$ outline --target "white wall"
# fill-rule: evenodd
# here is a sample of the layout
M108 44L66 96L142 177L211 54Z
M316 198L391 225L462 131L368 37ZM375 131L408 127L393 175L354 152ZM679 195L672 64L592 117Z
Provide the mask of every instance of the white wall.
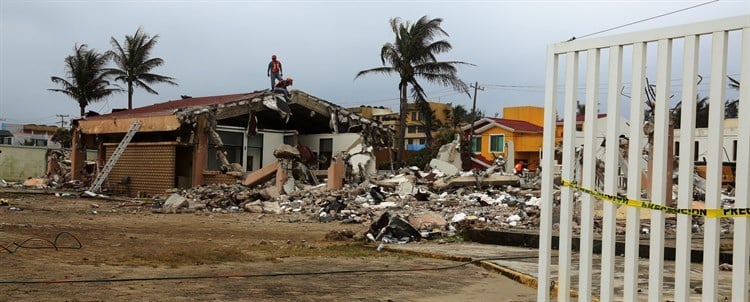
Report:
M357 133L341 133L339 134L321 134L301 135L297 138L299 138L299 142L307 146L314 152L319 153L319 143L320 139L333 138L333 154L342 151L347 151L361 136Z
M738 141L737 124L737 119L726 119L724 125L724 132L723 145L726 152L721 152L723 161L733 161L739 154L735 155L734 148L734 141ZM702 161L703 157L707 157L708 143L708 129L705 128L694 129L695 141L698 141L698 150L696 150L698 155L698 161ZM675 143L679 142L680 134L681 129L675 129L674 134L674 139ZM737 150L737 153L741 153L741 150Z
M595 140L596 144L594 150L596 150L596 155L598 159L603 159L605 151L604 147L600 147L606 136L606 133L608 116L606 117L598 118L596 128L597 126L597 133L595 136ZM625 135L626 137L630 137L629 132L630 127L628 126L627 121L622 117L618 117L619 135ZM576 131L576 137L575 142L576 146L584 146L584 133L586 129L584 127L584 132Z
M263 161L261 167L265 166L277 160L273 154L273 152L278 146L283 144L283 141L285 134L280 132L264 132L258 131L263 134L263 153L262 157Z

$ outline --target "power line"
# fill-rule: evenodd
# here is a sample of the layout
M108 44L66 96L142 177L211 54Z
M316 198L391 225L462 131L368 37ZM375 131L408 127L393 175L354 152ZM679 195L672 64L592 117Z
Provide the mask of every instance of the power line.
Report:
M572 40L584 38L598 34L621 28L647 21L662 17L680 12L688 10L709 4L720 1L718 0L713 0L685 8L670 12L655 16L640 20L622 25L603 30L582 36L578 37L574 37L567 41L572 41Z
M65 122L65 117L69 117L69 115L65 114L67 115L57 114L56 116L61 118L60 124L60 128L64 128Z

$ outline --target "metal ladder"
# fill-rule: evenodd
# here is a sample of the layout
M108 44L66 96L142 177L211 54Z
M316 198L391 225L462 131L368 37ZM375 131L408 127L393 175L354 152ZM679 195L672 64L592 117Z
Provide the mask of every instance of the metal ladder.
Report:
M125 150L127 146L143 123L139 120L132 123L130 128L122 140L118 145L110 158L107 162L105 166L90 187L89 191L94 193L99 192L104 181L108 176L114 166L119 159L122 154Z

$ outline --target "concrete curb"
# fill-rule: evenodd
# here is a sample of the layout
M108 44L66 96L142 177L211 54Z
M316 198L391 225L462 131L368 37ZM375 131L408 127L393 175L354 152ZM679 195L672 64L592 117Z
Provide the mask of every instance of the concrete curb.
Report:
M511 269L486 260L478 261L470 257L464 256L459 256L440 254L392 248L386 246L382 249L389 252L411 255L436 259L463 262L476 261L471 263L492 272L498 273L514 281L534 289L538 289L538 279L530 275L520 272ZM557 284L554 284L550 291L553 297L557 295L558 289ZM570 290L570 297L579 297L578 291ZM598 297L592 297L592 301L599 302Z

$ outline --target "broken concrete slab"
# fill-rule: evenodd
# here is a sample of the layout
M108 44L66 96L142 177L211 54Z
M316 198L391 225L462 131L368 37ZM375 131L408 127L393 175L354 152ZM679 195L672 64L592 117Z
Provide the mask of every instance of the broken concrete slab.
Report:
M441 214L433 212L425 212L410 216L408 222L417 229L420 230L425 230L429 231L442 229L447 223L446 219Z
M287 179L286 180L283 185L283 192L287 194L290 194L297 190L296 189L295 179L292 175L288 175Z
M348 161L349 164L352 168L352 173L356 175L363 173L367 175L375 175L377 172L376 166L374 158L371 154L365 153L360 153L351 156ZM364 169L364 171L360 171L360 169Z
M188 202L187 208L193 210L201 210L206 208L206 203L200 200L194 199L189 199Z
M174 193L175 194L170 195L164 203L162 208L166 211L171 212L175 212L180 208L184 207L188 205L188 202L186 198L178 194Z
M456 187L475 186L477 183L477 177L473 176L460 176L450 179L440 178L433 183L433 188L437 190L444 190ZM509 185L518 186L520 181L520 177L515 175L503 175L493 174L479 179L482 185L489 185L494 186Z
M279 166L279 162L276 161L263 167L262 168L251 173L246 176L244 182L243 180L243 185L248 186L254 186L261 183L265 182L271 179L276 172Z
M258 191L259 194L266 200L273 200L279 198L281 195L279 190L274 186L270 186L265 188Z
M262 212L268 214L281 214L282 212L281 206L280 206L279 202L273 201L270 201L266 202L262 202Z
M300 154L299 150L295 147L285 144L281 144L274 150L273 155L277 158L284 158L288 159L299 158Z
M243 207L245 210L251 213L263 213L263 205L261 201L257 200L252 202L246 203Z
M460 166L456 166L453 164L449 162L443 160L437 159L432 159L429 164L429 165L432 169L436 169L443 173L445 176L450 177L454 176L459 174L460 170Z
M460 170L462 166L462 162L460 154L460 136L457 134L452 142L441 146L435 159L437 159L448 163Z
M415 184L407 178L406 181L404 181L398 184L398 188L397 191L398 195L402 197L402 198L417 193Z

